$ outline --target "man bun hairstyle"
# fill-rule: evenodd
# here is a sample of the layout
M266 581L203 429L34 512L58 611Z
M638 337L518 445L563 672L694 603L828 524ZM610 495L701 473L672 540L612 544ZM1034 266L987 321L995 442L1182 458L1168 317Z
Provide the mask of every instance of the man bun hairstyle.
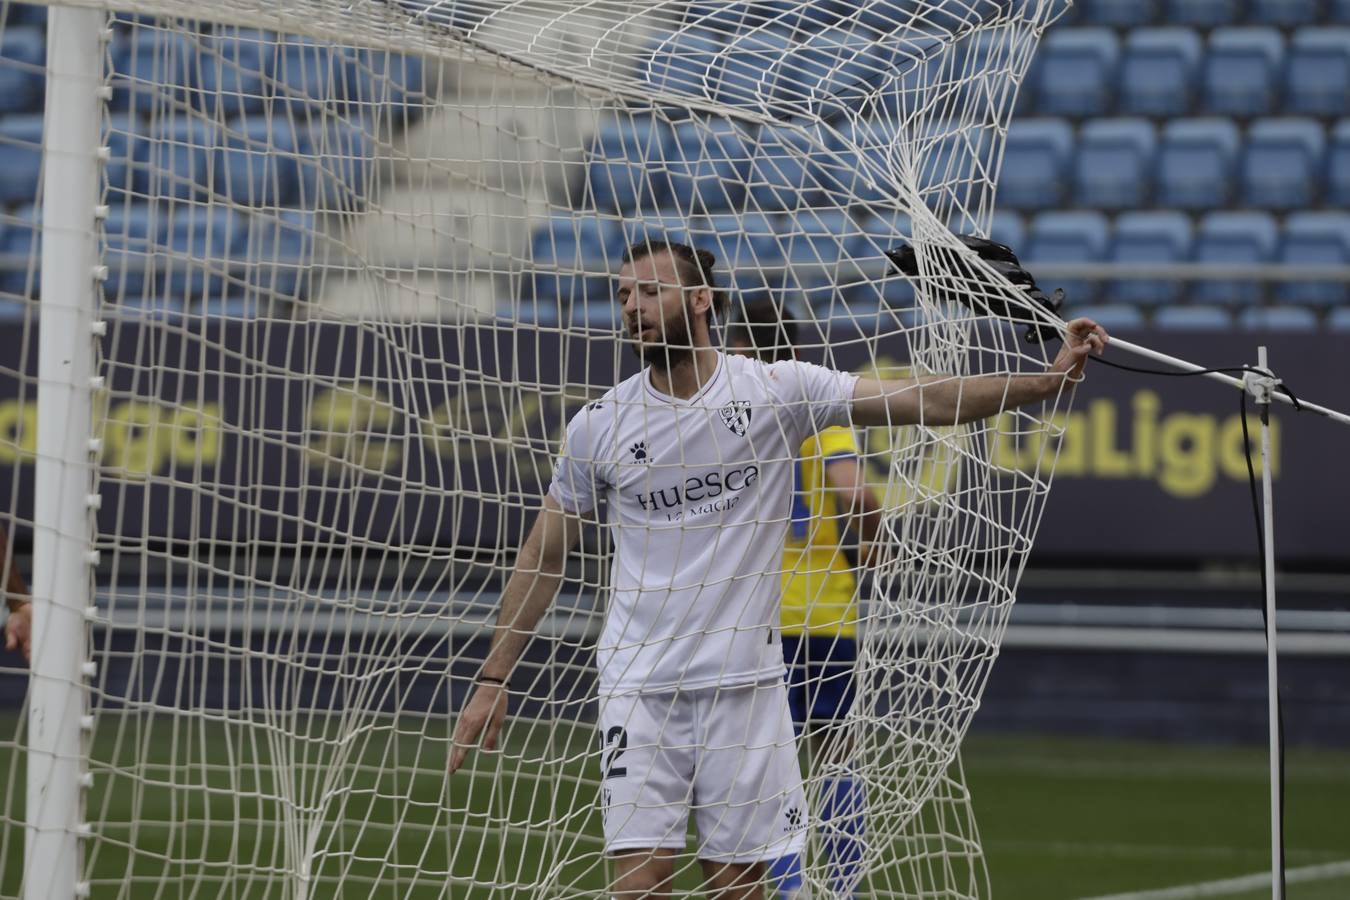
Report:
M712 252L662 237L654 237L632 244L625 252L622 260L624 264L635 262L661 252L669 253L674 261L681 285L685 287L706 287L710 289L712 297L707 323L711 329L714 318L723 316L729 303L727 292L718 285L715 269L716 259Z

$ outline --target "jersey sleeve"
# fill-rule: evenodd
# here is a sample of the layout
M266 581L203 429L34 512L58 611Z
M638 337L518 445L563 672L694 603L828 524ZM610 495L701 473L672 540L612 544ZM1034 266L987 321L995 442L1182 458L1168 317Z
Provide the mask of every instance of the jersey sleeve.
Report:
M547 493L566 511L578 514L590 512L597 506L601 495L607 487L603 474L603 461L599 455L600 437L604 430L604 404L593 403L576 413L568 424L563 446L555 463L554 474Z
M781 393L781 398L792 412L802 440L829 427L849 425L854 391L859 376L792 359L775 363L769 366L769 378Z

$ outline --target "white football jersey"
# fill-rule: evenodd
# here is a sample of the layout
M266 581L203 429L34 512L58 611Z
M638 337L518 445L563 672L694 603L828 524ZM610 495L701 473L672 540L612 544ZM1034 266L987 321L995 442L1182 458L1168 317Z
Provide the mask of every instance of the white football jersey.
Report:
M848 424L856 376L797 361L766 364L743 356L719 354L718 370L698 394L686 401L657 392L645 371L627 379L571 418L549 493L567 511L585 514L604 500L615 543L610 603L597 649L600 693L686 689L751 683L783 675L783 657L777 634L783 541L790 516L796 456L804 439L829 426Z

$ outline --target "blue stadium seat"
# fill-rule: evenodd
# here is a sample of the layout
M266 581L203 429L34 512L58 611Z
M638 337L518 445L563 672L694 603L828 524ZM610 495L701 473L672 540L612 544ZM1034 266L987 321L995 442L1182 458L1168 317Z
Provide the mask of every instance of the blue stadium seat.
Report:
M363 129L363 119L345 120L334 117L325 117L325 121L313 130L297 135L299 150L299 205L306 208L328 209L348 212L362 210L366 199L366 187L374 154L374 141Z
M0 118L0 203L7 205L32 202L36 197L40 179L42 157L43 117L39 114L10 115Z
M371 107L397 107L397 119L405 119L416 114L429 103L425 66L421 57L382 50L361 49L346 51L341 58L341 71L335 73L336 83L334 87L338 99L349 113L369 116L380 114Z
M1231 313L1223 308L1211 306L1169 306L1156 310L1153 317L1154 324L1159 329L1173 331L1225 331L1233 328L1233 319Z
M671 198L678 209L688 212L719 212L740 208L745 195L745 184L750 166L750 154L744 134L738 126L729 120L719 118L681 123L676 127L669 156L668 173Z
M1278 229L1274 218L1269 213L1244 211L1219 211L1208 214L1201 219L1196 238L1195 262L1208 265L1259 264L1273 261L1278 243ZM1198 302L1225 305L1255 305L1260 303L1264 294L1264 283L1248 279L1210 279L1195 282L1191 288L1191 297Z
M724 44L714 32L662 34L650 42L643 57L639 62L639 73L643 80L656 91L707 98L712 94L712 75L715 69L715 59Z
M1282 210L1316 205L1325 164L1326 136L1320 123L1310 119L1258 119L1248 130L1246 150L1243 163L1243 200L1248 206Z
M201 119L181 117L176 117L156 128L147 145L146 192L152 196L188 199L198 196L210 187L210 159L219 144L219 134L214 124Z
M820 110L822 102L837 108L842 105L852 109L860 108L881 82L891 76L893 54L855 30L843 28L827 28L809 37L800 48L781 61L768 75L774 82L774 93L782 99L803 104L809 109Z
M198 55L197 43L185 35L159 28L134 29L129 35L117 30L111 50L112 72L110 80L112 89L111 109L122 112L130 107L138 114L149 115L159 112L164 115L187 104L190 99L189 88L194 84L193 75Z
M29 202L17 210L10 219L4 230L3 254L12 260L12 267L0 268L0 292L20 296L37 297L40 286L40 215L38 209ZM32 281L29 285L30 272Z
M23 322L31 312L36 315L37 309L31 302L24 299L0 298L0 321L11 322Z
M626 219L620 225L623 247L614 249L621 251L625 248L639 243L656 242L690 243L689 220L685 215L653 215Z
M163 241L163 218L155 215L159 207L148 204L125 204L111 205L104 227L106 246L105 260L109 270L109 276L102 286L106 296L123 299L142 295L151 280L154 248Z
M11 1L3 5L3 23L6 28L22 26L46 27L48 16L48 6L28 3L15 2Z
M112 113L103 119L103 140L109 151L109 157L105 165L105 177L111 194L122 196L132 193L143 195L147 193L148 179L146 164L149 154L150 144L137 117L127 114ZM114 204L119 201L117 196L109 196L109 203Z
M1259 306L1246 309L1239 313L1238 323L1243 329L1257 331L1313 332L1317 330L1318 320L1316 313L1306 307L1284 306Z
M162 290L158 292L162 297L188 305L226 294L230 254L238 239L238 231L247 225L242 215L225 206L179 205L168 218L163 245L169 252L160 270Z
M270 296L296 299L303 298L314 258L314 242L316 231L316 214L311 210L286 209L256 213L251 216L247 228L241 228L231 252L232 256L247 263L247 281L251 287Z
M1203 106L1207 112L1220 115L1249 116L1269 114L1276 108L1283 71L1285 50L1283 36L1276 29L1260 27L1218 28L1211 34L1204 67Z
M1350 332L1350 306L1343 306L1330 311L1327 317L1327 324L1330 330L1337 332Z
M1329 205L1343 208L1350 207L1350 118L1339 121L1332 132L1327 168L1327 201Z
M1116 219L1110 259L1115 263L1147 265L1185 262L1190 259L1193 246L1192 230L1189 218L1182 213L1173 211L1124 213ZM1174 303L1181 297L1182 287L1174 278L1122 279L1111 283L1107 291L1109 299L1116 302L1137 304L1142 306Z
M1237 126L1228 118L1203 118L1174 120L1167 123L1162 133L1157 170L1157 201L1159 206L1194 210L1218 208L1229 204L1236 194L1234 189L1241 147L1241 139Z
M612 221L589 217L555 216L534 233L532 240L532 268L526 277L525 294L537 301L578 304L609 290L612 274L617 272L622 251L622 237Z
M719 102L734 106L759 107L765 103L779 100L780 83L769 75L776 70L781 70L784 58L793 55L793 41L785 32L773 29L760 29L741 33L732 38L719 58L720 65L710 74L714 81L714 98ZM781 86L785 91L790 89L790 81L784 81Z
M1248 6L1246 17L1249 21L1279 27L1293 27L1318 24L1323 0L1248 0Z
M1119 41L1114 32L1103 28L1080 28L1057 31L1052 29L1042 43L1035 83L1027 86L1035 93L1037 110L1042 114L1076 116L1100 115L1109 113L1112 107L1120 53Z
M1350 212L1301 212L1290 215L1285 223L1278 257L1280 262L1294 267L1331 266L1350 266ZM1290 281L1277 285L1274 295L1282 302L1300 304L1328 306L1350 304L1350 286L1345 279L1321 281Z
M1026 226L1021 216L1014 212L1003 210L997 210L993 214L989 231L990 239L1005 244L1020 254L1025 245L1026 235Z
M1120 107L1123 113L1150 116L1179 116L1189 112L1195 99L1199 68L1203 52L1201 41L1194 28L1170 28L1141 29L1131 32L1126 42L1121 70Z
M1161 5L1160 0L1079 0L1082 7L1081 20L1083 24L1120 28L1136 28L1149 25L1157 20Z
M1072 310L1073 317L1085 317L1091 319L1112 333L1122 330L1136 329L1144 327L1144 315L1138 306L1123 304L1100 304L1102 305L1079 306L1075 305Z
M1037 215L1031 222L1023 259L1030 264L1059 263L1089 263L1104 260L1107 253L1109 226L1105 216L1097 212L1047 212ZM1095 282L1087 279L1068 279L1047 275L1038 275L1038 281L1046 291L1063 286L1071 302L1080 303L1090 302L1096 294Z
M1073 153L1073 132L1068 123L1061 119L1014 119L1009 127L997 190L999 205L1021 210L1039 210L1061 206L1067 194L1068 180L1065 176Z
M886 272L893 268L890 262L884 258L884 252L909 239L912 234L912 224L910 215L901 211L882 209L869 214L861 220L861 234L853 250L857 259L869 261L875 272Z
M303 38L287 37L281 44L276 55L275 67L271 75L278 98L284 100L291 110L291 114L298 117L311 115L308 107L335 99L343 61L341 52L327 44Z
M703 226L691 226L690 235L697 246L712 250L719 264L734 272L781 266L784 261L784 250L777 228L770 217L762 213L728 213L709 216Z
M41 111L43 97L45 54L45 35L41 29L28 27L5 28L0 35L0 113Z
M1168 0L1164 20L1175 25L1202 28L1222 27L1236 23L1241 15L1242 0Z
M198 73L201 102L208 115L229 118L262 113L267 103L265 92L271 93L269 80L277 65L277 58L280 52L277 34L256 29L221 26L208 38L202 39Z
M819 195L822 183L819 165L821 155L814 142L793 128L766 125L762 127L751 147L750 185L751 207L766 211L790 209L812 204Z
M256 206L289 205L298 196L300 177L299 144L288 120L280 117L253 117L230 122L222 133L222 145L216 152L213 186L215 192L238 204Z
M668 187L664 179L654 176L651 170L663 167L667 156L669 129L665 123L653 117L636 116L606 123L597 131L588 155L588 182L597 209L632 214L640 211L650 213L660 209L666 198Z
M1315 27L1299 30L1291 42L1285 82L1285 109L1292 113L1315 116L1329 116L1344 115L1350 112L1350 28Z
M778 219L779 237L786 260L790 265L799 266L819 265L833 267L842 259L856 256L861 247L861 231L845 211L833 209L819 210L806 209L784 215Z
M1098 119L1089 121L1080 132L1074 169L1075 194L1078 205L1095 209L1122 209L1146 206L1151 195L1158 136L1153 125L1143 118L1126 119Z

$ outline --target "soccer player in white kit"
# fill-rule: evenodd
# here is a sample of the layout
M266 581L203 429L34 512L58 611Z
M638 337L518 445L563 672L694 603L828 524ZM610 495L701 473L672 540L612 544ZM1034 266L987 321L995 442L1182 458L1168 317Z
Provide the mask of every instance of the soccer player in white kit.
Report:
M713 276L713 256L681 244L657 242L630 247L619 274L618 295L629 336L646 367L571 418L553 479L504 591L489 653L454 731L449 771L457 770L473 745L494 748L506 714L506 681L540 619L556 595L567 556L579 535L581 518L604 504L615 547L608 611L598 645L603 830L615 897L668 896L691 812L708 894L723 900L762 898L767 862L803 850L806 815L778 632L781 555L790 512L796 454L807 437L834 425L958 424L1054 396L1081 378L1087 354L1104 349L1107 333L1087 318L1069 322L1063 348L1046 372L1032 375L929 376L891 380L865 378L794 360L768 363L722 352L711 344L712 320L727 303Z

